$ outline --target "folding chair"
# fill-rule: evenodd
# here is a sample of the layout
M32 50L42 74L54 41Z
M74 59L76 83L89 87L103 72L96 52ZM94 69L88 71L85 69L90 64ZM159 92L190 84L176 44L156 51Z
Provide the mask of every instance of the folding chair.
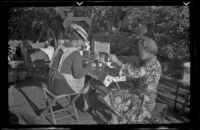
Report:
M164 123L164 119L167 112L168 106L166 104L160 103L156 103L154 110L153 110L151 118L149 118L147 119L148 123L150 123L154 124L159 123L159 124Z
M43 112L41 113L40 118L42 117L46 117L47 116L50 114L51 114L52 120L53 120L53 124L57 124L57 120L62 120L60 119L68 118L75 115L77 120L77 124L78 122L79 124L80 120L75 104L76 99L77 100L81 93L67 94L57 95L59 96L54 95L53 93L48 90L47 85L43 84L42 87L43 92L45 97L45 100L47 104L47 106ZM65 98L67 97L69 102L68 103L66 107L66 108L63 108L59 110L54 111L53 109L53 105L57 103L61 99ZM60 117L61 118L56 118L55 115L56 113L64 111L67 111L67 108L71 105L72 105L74 110L74 113L69 115ZM49 102L47 94L49 94L52 98L53 100L50 102ZM71 96L76 96L72 99L71 101ZM50 111L50 113L48 112Z
M43 82L42 86L42 89L44 94L47 105L46 109L43 111L40 117L46 117L47 115L51 114L52 120L53 120L53 124L57 124L57 120L62 120L60 119L68 118L74 115L76 116L77 122L78 124L80 121L75 104L75 102L78 98L82 92L81 90L79 93L66 94L58 95L58 96L49 91L47 85L46 86ZM52 60L49 66L50 68L49 74L52 76L49 76L49 85L51 85L52 84L55 77L54 77L56 72L58 72L59 74L58 68L58 64L59 66L60 59L63 53L64 52L60 49L59 48L58 52L54 52L56 53L54 57L58 57L54 59L56 60ZM53 105L59 102L57 101L64 98L68 97L68 104L65 108L55 111L53 109ZM66 111L68 105L69 106L72 105L74 110L74 113L69 115L58 118L55 117L55 114L59 112ZM53 99L52 102L49 102L47 95L48 93L52 98ZM71 99L72 96L75 96L72 100ZM50 110L50 113L49 112Z

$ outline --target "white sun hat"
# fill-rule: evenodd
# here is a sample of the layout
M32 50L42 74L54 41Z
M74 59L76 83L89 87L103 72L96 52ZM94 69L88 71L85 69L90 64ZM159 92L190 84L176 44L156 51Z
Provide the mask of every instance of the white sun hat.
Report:
M87 50L89 50L90 46L89 48L88 34L82 27L76 24L70 24L70 27L74 30L76 31L74 32L77 32L81 38L82 38L86 46Z
M83 37L84 41L88 43L89 42L88 39L88 33L84 30L86 29L84 29L80 26L76 24L72 23L68 26L70 27L78 33L81 37L82 39ZM64 27L65 27L65 26L64 25Z

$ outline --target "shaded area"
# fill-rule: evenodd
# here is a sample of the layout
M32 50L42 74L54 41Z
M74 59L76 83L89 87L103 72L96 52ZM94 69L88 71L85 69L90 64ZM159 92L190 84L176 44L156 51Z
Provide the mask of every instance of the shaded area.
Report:
M19 122L22 124L51 124L51 120L49 117L44 119L38 119L38 116L45 107L44 97L42 92L40 88L41 86L40 82L44 81L40 79L34 80L36 79L30 79L28 80L24 80L18 83L16 87L17 88L11 87L9 89L9 108L11 112L15 114L19 118ZM81 122L79 123L84 124L107 124L107 123L111 118L111 112L110 108L100 101L98 97L98 92L96 93L92 92L91 94L90 92L90 99L92 110L93 111L85 112L82 111L83 105L83 101L82 96L75 102ZM184 116L180 116L169 107L164 123L179 123L188 122L188 119ZM68 118L58 121L58 124L72 124L76 123L75 117L71 116L73 117ZM60 101L57 105L53 106L55 110L62 107L66 107L67 103L68 103L67 99L65 99ZM134 85L130 82L123 82L119 84L122 89L129 89ZM71 108L69 107L68 111L64 113L63 114L68 114L73 112ZM110 88L116 88L115 84L111 84ZM159 84L159 87L162 87L163 84ZM166 99L164 103L168 104ZM57 116L62 115L60 112ZM158 94L158 99L161 98ZM157 100L161 103L163 101Z

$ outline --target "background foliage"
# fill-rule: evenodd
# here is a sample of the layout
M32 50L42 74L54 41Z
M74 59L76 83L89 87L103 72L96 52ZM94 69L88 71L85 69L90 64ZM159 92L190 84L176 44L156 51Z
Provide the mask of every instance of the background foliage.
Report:
M101 6L79 7L75 7L70 6L66 7L28 7L20 8L18 7L9 9L8 32L9 35L8 40L30 40L36 42L41 36L40 41L44 41L49 37L53 37L57 38L59 36L59 32L63 30L62 24L63 20L67 15L68 13L72 13L76 16L83 17L89 17L92 21L92 26L91 31L95 38L111 42L111 52L120 55L130 55L137 54L137 49L134 51L132 51L134 47L136 48L137 43L135 38L130 34L136 34L135 26L139 23L146 26L148 30L147 35L156 41L158 45L159 49L159 56L171 59L175 58L180 59L188 60L190 55L189 50L190 41L189 36L189 8L182 6ZM40 36L42 31L47 32Z

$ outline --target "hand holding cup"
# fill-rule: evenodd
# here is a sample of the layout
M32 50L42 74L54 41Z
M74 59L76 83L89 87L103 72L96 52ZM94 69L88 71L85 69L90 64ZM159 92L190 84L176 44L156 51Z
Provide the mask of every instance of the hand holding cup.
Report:
M116 64L120 67L124 64L115 56L117 55L110 54L109 57L111 61L112 62Z
M109 54L109 59L110 57L111 62L116 63L120 62L118 61L120 60L116 57L117 56L113 54Z

